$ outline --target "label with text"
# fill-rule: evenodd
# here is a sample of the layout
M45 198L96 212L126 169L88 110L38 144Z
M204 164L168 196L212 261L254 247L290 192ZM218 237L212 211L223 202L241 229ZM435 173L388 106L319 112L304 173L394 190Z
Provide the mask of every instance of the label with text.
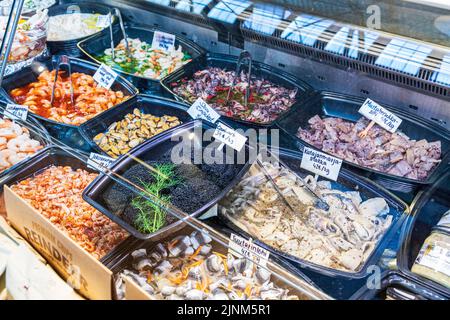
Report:
M246 142L247 138L239 133L233 129L226 126L221 123L218 123L217 127L214 132L213 137L223 143L229 146L239 152L242 149Z
M102 155L95 153L90 153L90 155L87 164L89 168L98 169L96 170L102 171L108 168L114 163L115 159Z
M93 77L96 82L102 87L107 88L105 89L110 89L113 84L115 81L118 75L117 73L113 71L110 67L105 65L106 64L101 64L101 65L97 70Z
M106 15L102 15L98 16L96 24L97 29L98 28L105 28L109 26L111 21L110 14Z
M155 31L154 34L152 42L152 49L159 49L167 51L174 49L175 45L175 35L159 31Z
M28 111L28 106L13 104L7 104L4 114L7 118L9 118L13 120L20 120L24 121L27 119Z
M336 181L339 175L340 169L342 164L342 160L322 152L306 147L304 147L303 155L300 167L302 168L331 180Z
M232 233L230 236L229 245L229 253L239 257L244 257L262 266L266 266L268 260L270 255L269 251L255 244L250 240L245 239Z
M202 98L198 98L191 106L187 111L190 116L194 119L201 119L214 123L220 118L220 114L219 114L206 103Z
M402 121L398 116L387 110L377 103L370 99L367 99L360 108L358 112L367 118L373 121L383 128L387 130L393 134L398 128Z

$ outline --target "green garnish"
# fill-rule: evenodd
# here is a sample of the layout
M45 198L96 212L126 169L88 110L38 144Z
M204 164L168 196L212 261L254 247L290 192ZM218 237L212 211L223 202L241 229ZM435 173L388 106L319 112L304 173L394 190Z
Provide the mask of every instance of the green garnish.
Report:
M154 181L151 183L147 183L140 181L145 193L132 199L131 205L139 211L135 219L135 224L138 230L143 233L154 233L164 226L166 219L166 211L163 209L164 205L170 202L170 196L162 194L164 190L176 185L182 181L174 177L175 173L174 174L175 165L171 164L159 164L154 167L156 172L151 172ZM145 198L145 194L151 194L157 198L159 203L155 203Z

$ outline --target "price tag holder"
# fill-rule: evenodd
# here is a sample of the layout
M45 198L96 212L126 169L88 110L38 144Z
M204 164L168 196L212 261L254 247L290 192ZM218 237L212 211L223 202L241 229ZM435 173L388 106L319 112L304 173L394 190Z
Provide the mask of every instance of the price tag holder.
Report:
M158 49L168 51L174 49L175 45L175 35L159 31L155 31L154 34L152 42L152 49Z
M247 240L237 235L232 233L229 240L229 248L228 252L232 254L241 258L243 257L255 262L259 265L266 266L269 259L270 253L269 251L255 244L251 240Z
M239 152L243 147L244 146L247 139L247 137L243 136L233 129L228 127L221 123L218 123L217 127L214 132L213 135L214 138L223 143L228 145L234 149Z
M13 104L7 104L6 108L5 109L4 116L13 120L20 120L24 121L27 119L28 111L28 106Z
M99 171L103 171L108 168L114 163L115 159L112 158L107 156L102 155L95 153L90 153L89 160L88 158L87 164L89 168L95 169Z
M101 15L97 17L96 27L99 28L105 28L109 26L110 24L110 14L106 15Z
M191 106L187 111L190 116L194 119L201 119L214 123L220 118L220 114L219 114L206 103L202 98L198 98Z
M322 152L306 147L304 147L302 160L300 167L311 172L331 180L336 181L339 175L342 163L342 160Z
M367 118L373 121L383 128L387 130L393 134L398 128L402 121L398 116L387 110L377 103L372 100L368 98L363 104L360 108L358 112Z
M97 70L93 77L96 82L102 87L103 87L109 90L116 79L118 75L117 73L113 71L110 67L104 64L101 64L101 65Z

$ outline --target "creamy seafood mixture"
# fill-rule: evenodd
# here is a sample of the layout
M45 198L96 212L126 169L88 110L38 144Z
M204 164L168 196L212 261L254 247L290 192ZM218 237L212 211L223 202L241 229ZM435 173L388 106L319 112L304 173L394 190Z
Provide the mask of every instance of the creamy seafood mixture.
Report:
M50 17L49 21L48 40L51 41L64 41L82 38L91 35L100 31L105 28L97 26L97 21L100 16L99 14L77 13L72 13L70 14L66 14L58 15Z
M189 235L181 235L164 244L159 243L152 250L140 249L132 252L132 268L124 270L117 279L116 286L119 298L124 298L124 289L123 276L128 276L133 280L154 299L181 300L243 300L247 299L258 300L281 299L296 300L300 298L295 295L290 295L288 289L279 288L272 280L270 272L255 265L247 259L237 258L230 254L226 256L214 250L210 236L203 232L194 231Z
M311 176L307 176L304 180L329 206L328 212L315 205L315 198L304 188L300 180L286 167L264 163L265 170L272 178L285 198L294 210L293 212L285 203L263 171L255 165L250 170L244 178L227 196L220 204L221 213L227 217L236 225L252 236L277 249L293 256L322 266L349 272L354 272L359 270L374 249L378 241L389 227L392 221L389 206L383 198L373 198L363 201L358 191L340 191L332 188L330 182L323 180L318 182Z

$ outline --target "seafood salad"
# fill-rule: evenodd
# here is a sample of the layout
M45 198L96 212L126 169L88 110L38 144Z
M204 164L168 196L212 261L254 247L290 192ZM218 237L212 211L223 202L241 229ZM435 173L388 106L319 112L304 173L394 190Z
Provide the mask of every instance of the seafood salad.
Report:
M38 80L22 87L11 90L10 95L14 99L15 103L29 106L30 111L45 118L66 124L75 125L77 126L92 118L98 114L122 102L128 98L122 91L115 91L106 89L98 85L95 81L92 76L81 73L72 73L71 77L73 88L73 105L71 99L71 87L69 77L60 74L56 83L54 103L51 103L51 97L55 74L55 70L52 71L44 71L38 76Z
M8 59L9 62L14 63L20 62L35 57L43 52L46 47L47 34L48 16L47 10L39 11L29 19L20 19ZM8 16L0 16L0 40L2 40L5 34ZM0 56L1 60L4 58Z
M192 79L183 79L171 84L175 93L192 104L200 97L222 115L252 122L263 123L268 123L273 121L282 113L288 110L296 102L297 89L289 89L275 84L265 79L259 79L253 76L250 82L250 94L247 107L245 104L245 93L248 85L247 76L243 71L237 78L234 71L229 71L219 68L210 68L194 72ZM235 78L235 84L231 92L228 104L227 101L228 91Z
M304 178L305 183L329 205L327 212L316 204L316 200L297 177L286 167L264 162L264 170L254 165L243 179L220 203L220 212L234 224L252 236L280 251L301 259L326 267L349 272L357 272L371 254L379 240L392 223L392 215L389 215L390 209L385 199L377 197L363 201L357 191L342 191L332 188L330 182L325 180L317 181L311 176ZM278 193L271 180L267 179L266 173L270 174L280 193ZM284 198L290 206L285 205Z
M94 142L104 151L113 158L117 158L121 155L129 153L128 151L150 138L164 131L181 124L181 121L175 116L164 115L160 117L155 116L151 114L144 114L139 109L135 108L132 113L127 114L122 120L113 122L105 133L100 133L94 137Z
M181 235L164 244L160 243L150 250L144 248L131 252L132 268L124 270L116 280L116 289L119 298L124 299L124 289L123 276L129 277L154 299L181 300L267 300L271 299L298 300L298 296L289 294L289 290L279 287L272 281L270 272L253 264L253 262L243 258L235 258L232 254L224 255L214 250L211 237L205 232L194 231L189 235Z
M43 148L40 142L31 138L29 130L8 119L0 119L0 173L34 154Z
M10 187L15 193L26 201L57 227L67 234L85 250L97 259L101 258L126 238L128 234L116 224L92 207L82 199L82 192L98 175L82 169L75 170L68 166L51 166L43 171Z
M98 32L105 28L97 26L98 17L99 19L100 15L99 14L77 13L71 14L65 14L53 16L49 17L49 22L48 41L66 41L86 37Z
M321 118L317 115L308 120L309 128L299 128L297 134L299 138L326 152L330 153L350 162L375 170L398 176L418 180L425 180L433 169L441 162L441 141L428 142L424 139L418 141L411 139L400 131L392 133L375 124L368 132L365 137L358 136L368 125L370 121L362 116L356 123L338 118Z
M152 48L151 44L139 39L128 39L130 52L130 56L126 55L125 41L123 38L114 50L115 55L115 59L113 59L111 48L106 49L103 55L97 57L98 60L118 70L138 76L146 78L158 80L171 73L192 60L188 53L183 52L181 46L176 49L166 51Z

